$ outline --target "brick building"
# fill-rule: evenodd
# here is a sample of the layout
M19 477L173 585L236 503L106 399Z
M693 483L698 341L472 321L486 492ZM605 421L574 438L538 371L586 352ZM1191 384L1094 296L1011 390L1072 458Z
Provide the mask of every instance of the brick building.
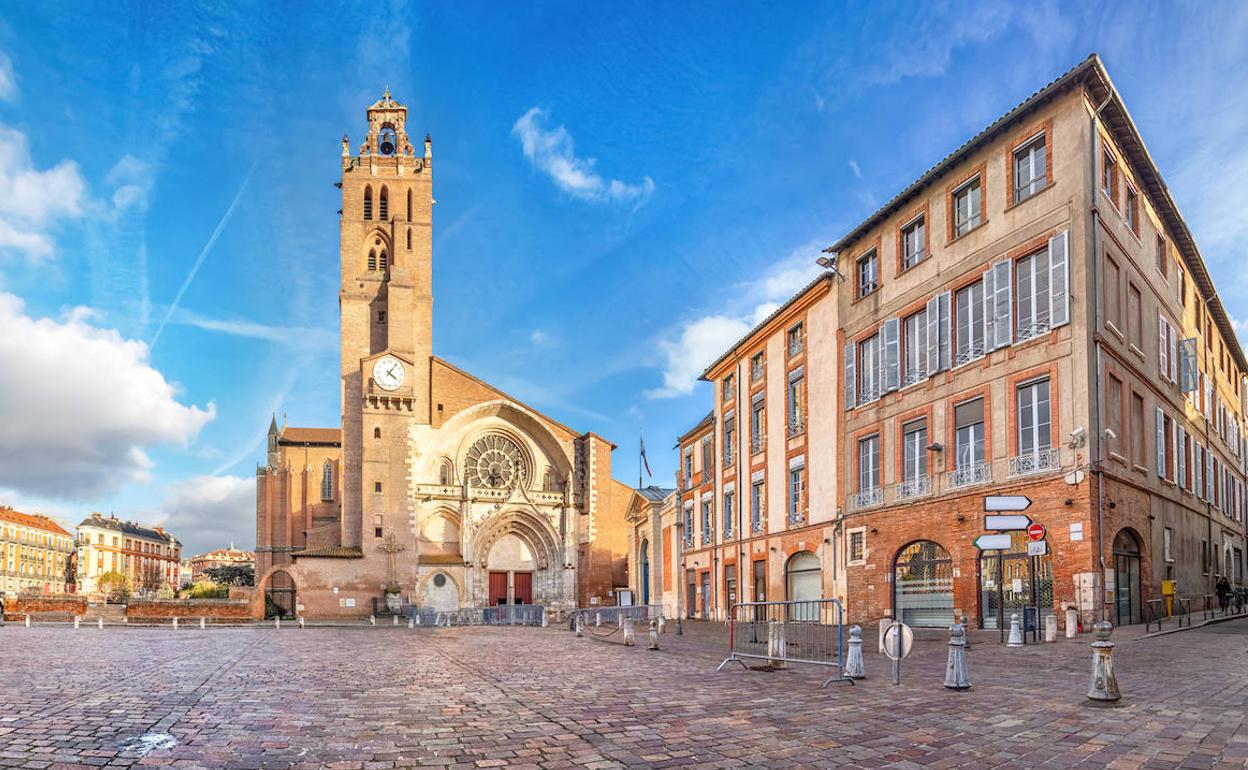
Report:
M821 278L705 372L715 384L714 412L680 441L689 609L721 614L741 578L727 565L748 551L770 599L813 595L819 569L822 596L844 598L851 620L897 616L915 625L942 625L959 615L990 628L1015 611L1033 619L1072 605L1085 622L1103 613L1117 623L1138 622L1166 580L1175 580L1179 595L1209 594L1219 575L1243 585L1246 360L1194 241L1100 59L1094 55L1023 102L943 160L825 251L837 278ZM1044 556L1029 557L1025 534L1014 533L1008 550L980 552L973 541L985 532L985 495L1024 495L1033 501L1026 514L1046 527ZM760 478L773 507L750 539L723 529ZM808 338L805 367L770 350L804 311ZM792 376L806 384L806 426L784 430L774 450L775 423L794 425ZM752 446L757 409L787 415L764 430L766 449ZM762 375L745 365L769 334ZM783 495L773 488L777 471L791 477Z
M639 493L610 477L613 444L600 436L566 427L432 354L432 142L413 145L406 132L407 109L386 94L367 109L368 134L355 155L346 136L341 150L340 290L342 426L322 430L271 425L267 463L257 471L257 584L270 612L318 617L365 615L388 601L447 609L510 603L539 603L555 608L613 602L616 589L627 587L628 511Z
M74 540L73 535L56 522L44 515L19 512L8 506L0 505L0 595L23 593L65 593L73 585Z
M172 534L160 527L150 527L93 512L79 524L77 530L77 579L80 593L94 594L99 592L99 578L106 573L118 573L124 576L130 591L142 595L153 595L164 585L175 591L180 588L181 570L181 544Z
M232 542L228 548L215 549L204 554L193 556L189 561L191 568L191 582L197 582L207 579L207 570L220 567L255 567L256 563L255 553L237 549Z

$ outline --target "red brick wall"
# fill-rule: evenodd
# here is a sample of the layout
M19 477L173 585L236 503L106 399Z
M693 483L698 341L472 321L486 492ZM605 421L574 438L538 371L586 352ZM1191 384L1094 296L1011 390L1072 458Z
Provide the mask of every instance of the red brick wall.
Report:
M175 617L195 619L202 617L212 620L250 620L252 616L251 602L243 600L201 599L188 599L186 600L131 600L127 606L127 617L132 621L151 621L155 620L168 621Z
M72 596L22 596L6 598L4 605L4 616L6 620L22 620L27 613L36 618L42 614L56 613L70 615L81 615L85 613L87 606L87 597L74 595Z

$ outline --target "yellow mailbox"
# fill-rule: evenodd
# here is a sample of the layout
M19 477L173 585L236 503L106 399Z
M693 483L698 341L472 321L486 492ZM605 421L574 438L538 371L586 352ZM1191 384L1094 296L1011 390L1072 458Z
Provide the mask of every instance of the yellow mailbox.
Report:
M1177 584L1177 580L1163 580L1161 583L1161 593L1165 600L1167 616L1173 616L1173 603L1176 592Z

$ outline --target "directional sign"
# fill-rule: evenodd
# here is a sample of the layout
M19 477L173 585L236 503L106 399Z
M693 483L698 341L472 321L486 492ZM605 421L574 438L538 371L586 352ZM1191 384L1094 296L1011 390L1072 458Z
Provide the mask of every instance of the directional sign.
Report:
M988 512L1015 511L1022 511L1027 509L1030 505L1032 501L1028 497L1019 495L992 495L984 497L984 510Z
M984 517L984 529L999 531L1017 531L1026 530L1033 522L1027 514L989 514Z
M1026 528L1027 534L1030 541L1035 542L1044 540L1046 529L1041 523L1033 523Z
M1009 550L1011 547L1011 534L989 534L981 535L975 539L974 544L979 550Z

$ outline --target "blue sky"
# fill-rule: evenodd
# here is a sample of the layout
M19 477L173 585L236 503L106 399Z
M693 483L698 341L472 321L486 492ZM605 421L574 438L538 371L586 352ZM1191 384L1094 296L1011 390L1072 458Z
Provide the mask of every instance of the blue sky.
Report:
M361 141L365 108L387 87L409 108L409 130L432 133L436 158L434 352L578 429L593 430L617 441L616 476L635 483L637 431L644 428L656 483L669 484L677 461L671 444L709 408L709 385L694 382L703 365L814 273L813 257L938 159L1038 88L1094 51L1101 53L1194 232L1235 321L1248 321L1248 274L1236 263L1248 229L1248 92L1232 85L1248 78L1248 5L1227 3L1087 4L925 3L908 4L304 4L213 5L118 3L110 7L27 3L0 11L0 501L74 522L91 509L166 524L193 550L254 541L254 472L271 412L299 425L335 425L337 418L337 190L341 135Z

